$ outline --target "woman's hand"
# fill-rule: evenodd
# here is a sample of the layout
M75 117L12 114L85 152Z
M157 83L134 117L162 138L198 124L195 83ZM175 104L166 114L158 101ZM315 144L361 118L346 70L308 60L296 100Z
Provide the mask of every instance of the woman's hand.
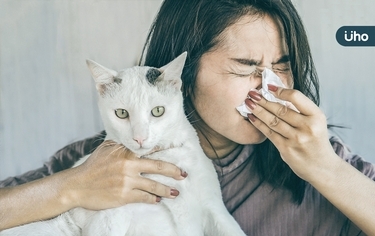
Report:
M352 166L340 158L333 150L329 142L325 116L317 106L299 91L277 87L272 85L268 85L269 90L278 98L284 100L292 102L300 112L299 113L280 104L267 101L254 91L249 92L250 99L245 100L247 106L254 112L248 116L251 123L263 133L276 147L279 151L283 159L298 176L307 181L353 222L368 235L375 235L375 225L373 224L375 217L375 183Z
M255 91L250 91L249 94L250 99L245 100L246 104L253 113L248 116L251 123L263 133L276 147L279 151L283 159L292 169L298 176L308 181L317 173L315 168L320 168L321 163L326 163L330 157L336 156L329 141L326 119L323 113L315 104L299 91L291 89L285 89L272 85L268 85L270 90L277 98L288 101L294 104L300 113L288 108L281 104L268 101Z
M98 210L121 206L128 203L142 202L143 203L155 203L160 201L161 197L174 198L180 193L172 186L166 186L162 184L144 177L140 175L143 173L164 175L179 180L183 180L187 175L174 165L163 161L153 160L138 157L123 146L112 141L106 141L100 145L82 165L74 168L75 172L68 184L69 199L74 203L74 207L82 207L93 210Z
M165 162L139 158L129 151L125 151L123 146L110 141L104 141L94 152L88 160L79 166L59 172L50 176L18 186L5 188L0 189L0 231L12 227L41 220L45 220L54 217L75 207L82 207L87 209L96 210L111 208L134 202L155 203L160 201L160 197L173 198L180 193L171 186L166 186L141 176L141 173L159 174L171 177L177 180L181 180L185 178L187 174L174 165Z

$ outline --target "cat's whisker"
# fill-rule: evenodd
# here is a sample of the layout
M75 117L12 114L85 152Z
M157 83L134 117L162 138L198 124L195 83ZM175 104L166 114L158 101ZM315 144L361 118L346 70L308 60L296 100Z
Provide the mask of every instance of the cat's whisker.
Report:
M105 134L101 133L101 135L94 140L93 144L97 143L95 142L103 143L103 142L105 139ZM96 149L97 148L92 148L90 151L90 153L94 152ZM96 144L95 146L97 146Z
M202 120L199 116L194 116L194 114L196 111L195 109L193 110L187 114L186 113L186 118L189 120L190 124L193 124L198 122ZM193 119L195 120L192 120Z
M108 147L114 146L118 144L117 143L111 140L108 140L106 141L99 146L97 148L93 150L92 151L92 152L96 150L97 149L99 152L101 148L102 149ZM114 151L116 151L115 149ZM112 151L111 153L113 153Z
M186 116L189 120L190 116L191 118L194 112L195 113L196 110L195 109L193 110L187 114L186 115Z
M111 155L116 152L117 152L122 149L123 149L124 146L119 144L115 144L119 146L115 148L117 149L112 150L112 152L108 155ZM126 148L125 152L127 150Z
M189 120L190 124L193 124L198 122L202 120L203 119L198 118L200 119L193 120Z
M123 150L119 150L124 154L130 151L127 147L123 146L119 147Z

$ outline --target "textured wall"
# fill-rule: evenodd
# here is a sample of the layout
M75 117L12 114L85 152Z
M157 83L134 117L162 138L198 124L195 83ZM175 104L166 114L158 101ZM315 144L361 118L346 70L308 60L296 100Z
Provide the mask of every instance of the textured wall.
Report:
M93 59L106 66L118 69L135 64L139 56L146 34L160 4L161 0L0 0L0 179L39 167L57 150L70 142L92 135L101 130L102 126L96 106L96 91L85 64L85 58ZM343 25L369 25L374 24L375 5L372 0L343 1L335 0L328 1L322 0L294 0L304 21L309 35L313 53L322 84L322 107L327 114L330 123L347 126L351 128L336 131L354 150L373 162L375 161L371 121L374 121L374 99L371 95L375 84L375 73L374 66L375 48L346 48L338 45L335 39L336 30Z

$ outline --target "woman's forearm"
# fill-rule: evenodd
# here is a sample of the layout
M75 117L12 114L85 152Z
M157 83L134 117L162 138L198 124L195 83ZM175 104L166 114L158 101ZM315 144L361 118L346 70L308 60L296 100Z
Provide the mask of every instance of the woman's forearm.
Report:
M177 180L183 180L188 175L176 166L170 163L138 157L122 146L110 141L106 141L97 148L87 161L77 167L68 169L42 179L38 180L14 187L0 189L0 230L39 220L49 219L69 210L76 207L81 207L92 210L101 210L121 206L130 203L140 202L154 204L160 201L160 197L167 198L174 198L178 195L175 190L171 191L173 186L167 186L141 176L142 173L158 174L173 178Z
M368 235L375 235L375 182L357 170L339 157L333 157L331 162L327 166L323 166L317 175L310 183L324 196L354 223Z
M56 216L72 208L73 207L67 195L69 192L66 188L69 184L71 172L75 170L69 168L68 170L60 172L51 176L21 185L13 187L5 188L0 189L0 230L1 230L28 223L35 221L48 219Z

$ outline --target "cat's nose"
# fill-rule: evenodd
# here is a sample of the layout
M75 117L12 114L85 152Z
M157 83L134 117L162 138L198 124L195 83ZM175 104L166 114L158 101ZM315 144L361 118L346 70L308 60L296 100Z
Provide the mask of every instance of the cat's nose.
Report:
M142 146L142 145L146 138L136 137L138 138L133 138L133 140L135 140L140 146L141 148Z

